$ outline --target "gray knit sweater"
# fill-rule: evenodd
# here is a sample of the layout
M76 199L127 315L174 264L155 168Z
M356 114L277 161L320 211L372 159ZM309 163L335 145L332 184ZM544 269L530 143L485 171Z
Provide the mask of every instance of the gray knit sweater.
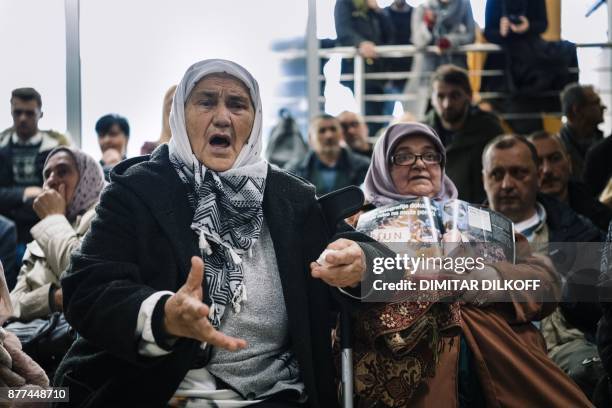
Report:
M287 314L272 240L267 226L264 221L259 240L253 245L252 258L247 255L243 259L244 280L247 290L247 300L243 301L240 313L236 314L231 307L227 307L219 330L226 335L246 339L248 347L235 353L214 347L210 363L205 367L216 377L222 380L248 399L265 397L284 390L296 390L296 400L304 393L304 384L300 381L298 363L289 347Z

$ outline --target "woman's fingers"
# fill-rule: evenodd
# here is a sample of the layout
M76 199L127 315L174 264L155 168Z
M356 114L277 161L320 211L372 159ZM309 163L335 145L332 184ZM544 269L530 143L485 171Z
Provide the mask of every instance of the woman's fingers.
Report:
M193 293L198 291L203 290L204 264L201 258L195 256L191 258L191 268L185 284L183 287L189 292ZM202 296L198 296L200 301Z
M331 286L338 287L348 287L346 286L354 287L362 280L362 270L354 263L349 265L325 267L324 266L312 267L311 265L311 275L314 277L322 280Z
M189 337L230 351L235 351L247 347L247 343L245 340L229 336L224 334L213 327L207 318L201 317L196 320L189 321L188 327L189 331L185 337Z
M191 319L196 320L200 319L203 317L207 317L209 312L209 307L198 299L191 297L186 296L179 306L179 310L178 312L181 316L183 318L187 320Z
M334 241L327 246L327 249L340 250L341 250L350 246L355 242L344 238L341 238L335 241Z
M247 342L243 339L235 338L224 334L216 330L211 326L211 328L208 332L204 341L214 346L222 348L231 351L236 351L243 348L247 347Z

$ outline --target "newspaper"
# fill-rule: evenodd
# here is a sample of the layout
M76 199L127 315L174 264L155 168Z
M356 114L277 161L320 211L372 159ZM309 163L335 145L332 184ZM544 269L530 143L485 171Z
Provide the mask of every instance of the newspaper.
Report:
M380 207L363 214L359 217L356 229L383 243L394 243L409 252L429 256L433 256L450 253L459 244L465 244L475 250L489 262L506 261L514 263L516 254L514 239L514 225L510 219L487 208L475 205L456 199L443 202L434 201L426 197L420 197L415 199Z

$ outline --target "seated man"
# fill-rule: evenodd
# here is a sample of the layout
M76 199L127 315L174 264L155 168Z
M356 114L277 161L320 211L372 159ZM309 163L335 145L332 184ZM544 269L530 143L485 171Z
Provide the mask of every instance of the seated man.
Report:
M345 142L354 152L362 155L371 158L373 151L373 144L368 141L368 127L362 116L356 113L347 111L344 111L337 116L342 128L343 136Z
M481 179L482 168L480 158L484 147L489 140L503 132L500 122L496 116L472 104L472 91L467 73L464 69L451 65L443 65L438 68L432 77L432 91L431 100L434 108L429 112L424 121L438 133L446 149L447 158L446 173L456 185L459 192L459 198L472 203L482 203L485 197Z
M70 144L68 140L64 135L51 130L39 130L38 123L43 116L41 95L34 88L19 88L12 91L10 102L13 121L13 126L0 133L0 213L11 219L17 224L18 250L17 259L21 260L25 248L25 244L31 240L30 229L38 219L32 208L33 199L42 191L42 168L46 158L50 151L57 146Z
M309 143L311 151L307 153L306 157L298 162L294 162L288 165L287 170L309 181L315 185L317 195L320 196L349 185L362 185L369 165L369 159L363 157L340 145L341 137L340 121L331 115L324 114L314 118L311 122L309 132Z
M612 218L612 210L591 196L588 186L572 177L571 161L563 143L558 136L542 131L530 135L529 139L536 149L541 168L540 191L568 204L574 211L590 219L600 230L606 230Z
M573 175L578 179L582 179L584 170L584 163L587 152L592 145L603 138L602 132L598 129L598 125L604 121L603 114L607 106L603 105L600 97L591 85L581 85L577 83L573 83L566 86L561 94L562 111L566 118L567 122L560 131L560 136L571 159Z
M603 240L603 232L596 227L587 219L575 213L567 204L547 195L538 193L541 172L535 147L525 137L514 135L505 135L494 138L484 149L482 159L484 185L491 208L505 215L514 222L516 231L522 234L534 245L534 249L549 255L555 260L554 255L548 253L548 244L555 242L597 242ZM600 310L589 308L590 315L580 315L576 320L576 312L565 306L575 306L562 303L555 313L540 322L550 358L580 385L585 394L591 395L595 384L589 373L595 371L582 364L600 364L593 338ZM571 280L576 276L559 269ZM581 330L575 326L580 325Z
M127 119L116 114L109 114L102 117L96 122L95 129L98 136L98 141L102 155L100 162L103 168L105 177L108 182L109 174L111 169L119 162L126 158L127 149L130 133L130 128Z

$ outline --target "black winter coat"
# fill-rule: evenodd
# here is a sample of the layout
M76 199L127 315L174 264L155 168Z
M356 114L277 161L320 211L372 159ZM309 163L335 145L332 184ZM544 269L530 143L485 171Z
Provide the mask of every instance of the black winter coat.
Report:
M71 267L62 280L65 313L68 320L80 335L64 359L56 375L56 386L70 386L70 405L86 407L165 406L192 365L199 347L199 341L183 338L176 343L172 353L159 357L144 357L137 353L136 322L141 303L154 292L162 290L178 291L189 273L191 256L199 254L197 238L190 227L194 213L189 206L185 187L169 162L167 146L161 146L151 155L127 160L117 165L111 173L111 183L103 194L94 220L79 252L73 255ZM269 167L264 198L264 215L272 237L287 311L291 346L299 364L310 407L332 407L337 405L328 316L333 305L330 294L338 292L310 275L309 263L317 259L329 240L321 210L315 199L314 187L280 170ZM373 256L382 256L382 246L375 243L361 244L369 264ZM153 313L152 327L154 334L163 330L163 313L159 305ZM363 235L349 231L348 237L371 241Z

